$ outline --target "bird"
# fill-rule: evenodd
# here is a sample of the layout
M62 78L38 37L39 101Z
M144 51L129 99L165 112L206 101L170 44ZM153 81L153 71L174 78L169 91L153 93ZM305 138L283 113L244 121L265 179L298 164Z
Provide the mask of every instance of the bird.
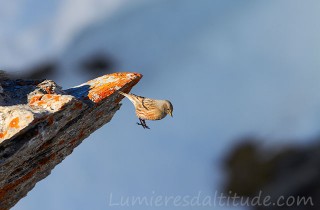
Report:
M133 104L135 108L136 114L140 121L141 122L136 124L141 125L144 129L150 129L146 124L145 120L160 120L164 118L169 114L172 118L173 116L173 106L171 102L167 100L160 100L148 98L129 93L129 94L120 91L117 92L130 100Z

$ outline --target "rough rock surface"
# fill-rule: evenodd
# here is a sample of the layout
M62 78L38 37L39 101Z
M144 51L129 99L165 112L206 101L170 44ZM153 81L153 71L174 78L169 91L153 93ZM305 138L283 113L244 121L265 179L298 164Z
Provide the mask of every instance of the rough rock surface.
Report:
M0 210L11 208L34 187L36 183L49 175L52 169L64 159L67 155L71 154L74 148L93 132L109 121L120 107L119 101L124 97L116 92L118 90L129 92L134 85L141 79L142 75L137 73L114 73L97 78L74 88L63 90L51 80L38 81L12 80L7 79L0 82L3 89L0 99Z

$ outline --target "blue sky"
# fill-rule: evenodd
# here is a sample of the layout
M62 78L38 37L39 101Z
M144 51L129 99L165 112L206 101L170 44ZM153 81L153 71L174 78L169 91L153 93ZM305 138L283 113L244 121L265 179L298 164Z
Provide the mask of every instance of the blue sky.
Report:
M167 118L162 121L149 123L151 130L145 131L135 124L137 120L130 102L124 99L122 108L117 112L112 121L91 135L44 180L38 183L28 196L20 201L13 209L78 209L112 209L108 204L108 195L127 196L149 195L153 192L163 195L196 195L199 191L208 196L221 189L225 178L221 165L221 160L243 135L256 135L268 141L261 141L262 146L284 145L290 143L307 144L309 138L319 134L320 99L318 95L320 74L319 67L320 5L318 1L255 1L204 1L178 0L139 1L136 5L125 1L89 1L81 0L74 8L70 1L60 1L50 7L43 6L35 10L38 4L16 3L20 8L17 16L8 16L11 22L5 22L5 26L22 33L16 36L0 35L0 43L6 42L7 47L0 49L0 55L10 54L0 58L0 67L20 68L52 56L59 61L61 77L56 81L66 88L84 82L85 78L75 72L78 62L84 55L103 50L114 57L119 71L136 71L145 75L132 91L137 94L157 98L165 98L171 100L174 106L174 119ZM37 20L21 20L19 14L33 13ZM171 207L156 209L198 209L193 207ZM42 20L50 24L45 27L33 23ZM130 209L151 209L146 206L135 206ZM18 27L23 23L25 30ZM227 207L216 206L217 210Z

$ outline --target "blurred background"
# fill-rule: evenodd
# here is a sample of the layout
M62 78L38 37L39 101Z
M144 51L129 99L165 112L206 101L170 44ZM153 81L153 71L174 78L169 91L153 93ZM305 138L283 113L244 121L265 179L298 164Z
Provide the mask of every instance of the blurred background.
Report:
M133 89L133 93L154 98L163 98L171 100L174 106L174 118L167 118L158 122L149 122L150 130L145 130L135 124L137 120L132 104L126 99L122 100L123 105L112 121L91 135L68 157L52 171L51 175L37 184L35 188L13 208L14 210L35 209L120 209L124 207L109 207L108 195L113 194L115 202L122 196L177 195L212 195L216 192L235 191L244 196L254 196L260 189L273 195L306 195L319 196L319 165L320 84L320 2L316 0L251 1L211 0L59 0L53 1L26 0L0 2L0 68L26 78L46 78L54 80L66 89L101 75L118 71L139 72L145 76ZM251 209L246 207L217 206L200 209ZM169 207L153 207L159 209L198 209L199 207ZM153 209L149 206L134 206L130 209ZM309 209L303 206L296 209Z

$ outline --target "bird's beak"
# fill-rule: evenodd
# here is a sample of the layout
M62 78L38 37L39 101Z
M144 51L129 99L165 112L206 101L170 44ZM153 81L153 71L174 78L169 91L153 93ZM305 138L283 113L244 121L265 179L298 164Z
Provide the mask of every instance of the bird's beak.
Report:
M172 118L173 116L173 115L171 111L169 114Z

